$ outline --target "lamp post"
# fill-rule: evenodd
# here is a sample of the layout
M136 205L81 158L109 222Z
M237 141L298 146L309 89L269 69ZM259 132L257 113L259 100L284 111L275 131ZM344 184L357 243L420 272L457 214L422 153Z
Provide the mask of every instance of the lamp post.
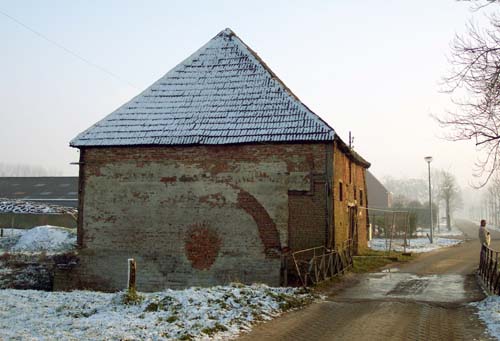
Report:
M430 164L433 160L432 156L427 156L423 159L428 163L428 173L429 193L429 202L430 222L430 239L431 245L433 242L433 223L432 204L431 185L431 181Z

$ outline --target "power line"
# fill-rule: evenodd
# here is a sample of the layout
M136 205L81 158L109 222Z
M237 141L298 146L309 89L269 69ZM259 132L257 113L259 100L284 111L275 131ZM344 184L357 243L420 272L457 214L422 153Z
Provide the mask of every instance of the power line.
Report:
M60 49L89 65L103 72L119 81L124 83L134 88L138 89L138 87L114 73L99 65L83 57L69 49L32 28L15 18L1 10L0 9L0 13L6 17L39 37Z

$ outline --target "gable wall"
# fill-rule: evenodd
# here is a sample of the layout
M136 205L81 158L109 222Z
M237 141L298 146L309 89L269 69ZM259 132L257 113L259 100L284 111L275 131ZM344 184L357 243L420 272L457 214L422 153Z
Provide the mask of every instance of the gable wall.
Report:
M286 246L297 248L316 246L325 243L326 216L326 193L325 188L328 144L279 144L173 147L155 147L85 148L82 152L81 180L83 189L79 227L80 264L75 270L78 275L79 286L104 290L117 290L126 287L127 258L136 258L138 266L138 289L144 291L157 290L167 287L203 286L236 281L247 283L262 282L272 285L280 285L280 249ZM299 235L293 233L294 226L309 232Z

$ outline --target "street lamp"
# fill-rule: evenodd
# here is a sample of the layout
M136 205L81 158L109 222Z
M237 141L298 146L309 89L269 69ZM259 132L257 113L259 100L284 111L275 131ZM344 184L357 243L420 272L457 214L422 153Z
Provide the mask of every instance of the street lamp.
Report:
M429 192L429 202L430 222L430 239L431 245L433 242L433 224L432 205L431 186L431 181L430 164L433 160L432 156L428 156L424 157L424 159L428 164L428 172Z

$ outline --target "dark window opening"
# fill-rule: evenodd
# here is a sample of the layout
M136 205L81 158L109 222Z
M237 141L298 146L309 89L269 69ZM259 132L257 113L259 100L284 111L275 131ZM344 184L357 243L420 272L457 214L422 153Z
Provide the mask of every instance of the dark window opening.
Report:
M343 183L341 182L339 182L339 201L343 201Z
M360 200L360 204L362 207L364 203L363 200L363 191L361 190L359 192Z

